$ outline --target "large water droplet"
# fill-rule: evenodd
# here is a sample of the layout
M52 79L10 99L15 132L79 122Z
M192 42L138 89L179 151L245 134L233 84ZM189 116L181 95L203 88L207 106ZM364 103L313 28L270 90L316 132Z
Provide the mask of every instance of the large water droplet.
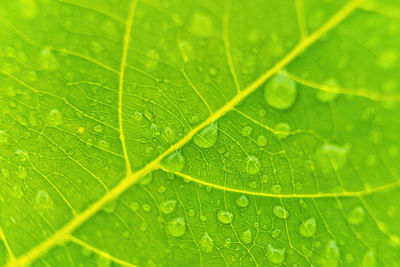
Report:
M246 171L250 174L255 174L259 173L260 167L261 166L258 158L254 156L249 156L247 162L246 167Z
M202 13L195 13L193 17L190 24L189 29L191 32L201 37L209 37L214 34L214 30L212 21L210 17Z
M365 211L364 210L361 206L358 206L353 208L347 217L347 220L351 223L357 225L362 223L364 219L365 215Z
M297 95L297 87L295 82L287 77L282 75L277 75L266 83L265 87L264 96L267 104L276 109L283 110L290 108L294 103L296 99Z
M250 229L248 229L244 231L241 234L241 240L246 244L247 244L251 243L252 239L252 233Z
M273 207L273 212L278 218L285 219L289 216L289 212L284 208L280 205L278 205Z
M316 231L316 222L315 218L309 218L301 223L299 227L299 231L301 234L302 235L306 237L310 237L314 236L314 235Z
M339 261L340 257L339 253L339 249L335 241L334 240L329 240L325 249L325 258L323 264L323 266L330 267L335 267L339 266Z
M160 207L160 211L165 214L169 214L173 212L175 209L177 202L176 200L168 200L163 202L162 202L159 207Z
M177 152L174 152L162 160L161 163L162 168L170 172L177 172L181 171L184 167L185 163L184 157L183 157L181 152L179 151L175 151Z
M185 220L181 217L177 217L179 218L174 219L168 223L167 227L168 231L172 236L177 237L183 236L186 230L186 225Z
M204 252L208 253L212 252L214 246L214 242L213 238L211 238L207 232L200 238L199 243L201 248Z
M375 267L377 266L377 262L375 257L372 251L367 251L364 255L362 262L362 266L365 267Z
M242 208L246 208L249 204L249 201L247 197L245 196L240 196L235 202L238 206Z
M234 217L233 213L229 211L223 210L219 210L217 213L217 217L220 222L224 224L228 224L232 222Z
M285 248L276 248L271 245L273 244L268 244L266 249L268 258L271 263L274 264L280 264L284 262L285 258Z
M217 122L213 123L212 123L201 130L193 137L193 140L196 145L202 148L207 148L213 146L216 142L218 138L218 126Z

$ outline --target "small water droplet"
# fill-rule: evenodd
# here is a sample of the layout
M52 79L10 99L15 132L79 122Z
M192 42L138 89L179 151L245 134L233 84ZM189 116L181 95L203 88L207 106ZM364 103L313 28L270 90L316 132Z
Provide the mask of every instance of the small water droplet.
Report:
M276 184L277 185L272 185L271 187L271 191L276 194L279 194L280 193L282 189L281 186Z
M245 126L242 130L241 134L243 135L241 136L250 136L252 134L253 130L253 128L249 126Z
M143 118L143 114L141 112L135 111L133 114L133 118L137 121L141 121Z
M142 208L143 208L144 211L149 212L151 210L151 206L148 204L143 204Z
M273 231L272 229L271 236L274 238L278 238L281 232L280 229L274 229Z
M309 219L302 221L302 222L299 227L299 233L305 237L311 237L315 235L316 229L316 222L315 218L309 218Z
M246 168L246 169L248 173L253 175L259 173L259 171L261 166L258 158L254 156L250 156L247 161Z
M190 24L189 29L192 33L204 38L205 37L209 37L213 35L214 34L214 30L212 21L210 17L202 13L195 13L192 19Z
M0 170L0 174L5 178L9 177L9 176L10 173L8 169L3 168Z
M325 257L323 261L323 266L331 267L335 267L339 266L339 262L340 258L339 253L339 249L335 241L334 240L330 240L327 244L325 250Z
M362 223L365 217L365 213L364 209L361 206L357 206L353 208L347 217L347 220L352 224L357 225Z
M35 197L35 204L36 208L45 209L49 209L52 205L52 200L47 192L43 191L38 191Z
M218 123L214 122L216 123L212 123L201 130L193 137L193 140L196 145L202 148L208 148L214 145L216 142L218 138Z
M280 205L277 205L273 207L273 213L279 218L284 219L288 218L289 214L289 212L284 208Z
M271 245L273 244L268 244L266 249L268 258L271 263L274 264L280 264L284 262L285 258L285 248L276 248Z
M332 170L337 170L343 167L346 162L348 154L350 150L350 145L348 144L340 146L335 144L325 143L318 148L315 155L316 162L322 170L322 171L326 173Z
M172 236L177 237L183 236L186 230L186 224L184 218L180 217L177 218L172 220L168 223L167 227L168 231Z
M207 253L211 253L214 247L214 241L212 237L211 238L207 232L200 238L199 242L200 246L203 251Z
M259 135L256 140L257 144L262 147L263 147L267 144L267 140L265 136L263 135Z
M364 255L362 262L363 267L375 267L377 266L377 262L375 257L372 251L367 251Z
M241 234L241 240L246 244L247 244L251 243L252 239L252 233L250 229L248 229L244 231Z
M173 212L175 209L177 202L176 200L168 200L163 202L162 202L159 207L160 207L160 211L165 214L169 214Z
M153 173L151 172L147 174L141 178L140 177L139 183L143 185L146 185L150 184L153 179Z
M283 139L289 136L291 129L290 125L289 124L285 122L280 122L282 123L279 123L273 128L277 131L276 134L279 139Z
M338 91L338 86L336 81L332 78L329 78L324 84L328 86L329 87L331 91L325 91L318 90L317 95L316 95L318 100L323 103L327 103L332 101L338 96L335 92ZM334 92L330 92L332 91L336 91Z
M104 130L103 129L102 125L97 125L93 127L93 130L98 133L100 133Z
M102 209L106 212L109 213L113 213L116 209L118 205L118 198L114 199L105 204Z
M166 171L173 172L177 172L181 171L184 167L185 163L184 157L183 157L181 152L180 151L176 151L174 152L162 160L161 163L162 169L163 167Z
M232 212L224 210L219 210L217 213L217 217L220 222L224 224L230 224L233 220L234 216Z
M48 124L53 126L57 126L61 124L62 124L63 120L62 115L57 109L52 109L47 116L47 120Z
M108 141L104 140L99 140L97 144L97 145L99 148L108 149L110 147L110 143Z
M287 77L282 75L276 75L275 77L268 81L265 86L264 97L267 104L276 109L285 110L291 107L294 103L296 99L297 95L297 87L295 82Z

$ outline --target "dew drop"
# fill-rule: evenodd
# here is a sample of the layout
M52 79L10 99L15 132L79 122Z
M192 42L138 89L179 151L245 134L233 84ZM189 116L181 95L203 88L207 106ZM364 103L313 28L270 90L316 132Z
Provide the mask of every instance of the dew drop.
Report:
M280 185L272 185L271 187L271 191L276 194L279 194L280 193L282 189Z
M0 170L0 174L5 178L9 177L9 176L10 173L8 169L3 168Z
M271 263L274 264L280 264L284 262L285 258L285 248L276 248L271 245L273 244L268 244L266 249L268 258Z
M106 212L108 213L112 213L115 212L116 209L118 205L119 200L117 199L119 198L116 198L112 200L105 204L102 209Z
M373 267L377 266L376 258L375 257L372 251L367 251L364 255L362 262L362 266L365 267Z
M174 152L162 160L161 163L162 168L170 172L177 172L181 171L184 167L185 163L184 157L183 157L181 152L179 151L175 151L177 152Z
M193 17L190 24L189 29L191 32L201 37L209 37L214 34L214 30L213 25L211 18L206 15L202 13L195 13Z
M248 126L247 126L243 127L243 128L241 132L242 136L249 136L251 135L253 131L252 127Z
M207 232L200 238L199 242L200 246L203 251L207 253L211 253L214 247L214 241L212 237L211 238Z
M241 240L246 244L247 244L251 243L252 239L252 233L250 229L248 229L244 231L241 234Z
M274 229L273 231L272 229L271 236L274 238L278 238L281 232L280 229Z
M276 109L285 110L291 107L294 103L296 99L297 95L297 87L295 82L287 77L282 75L278 75L268 81L265 86L264 97L267 104Z
M323 266L330 267L335 267L339 266L339 260L340 256L339 253L339 249L335 241L334 240L329 240L325 249L325 257Z
M278 205L273 207L273 213L279 218L284 219L288 218L289 214L289 212L284 208L280 205Z
M289 136L291 129L290 125L289 124L285 122L281 122L276 125L274 129L277 131L276 134L279 139L283 139Z
M193 140L196 145L202 148L208 148L214 145L216 142L218 138L218 123L216 122L212 123L201 130L193 137Z
M57 109L52 109L47 116L47 121L49 125L56 126L62 124L63 120L62 115Z
M101 133L103 131L103 127L101 125L97 125L93 127L93 130L98 133Z
M317 94L316 95L318 100L323 103L327 103L332 101L337 97L337 93L328 91L324 91L318 90ZM324 84L328 86L332 91L338 91L338 87L337 83L334 79L330 78L332 79L328 79Z
M168 200L163 202L162 202L159 207L160 207L160 211L165 214L169 214L173 212L175 209L177 202L176 200Z
M168 223L167 227L168 231L172 236L177 237L183 236L186 230L186 225L185 221L182 217L178 217L178 218L172 220Z
M52 205L52 201L48 193L44 191L38 191L35 197L35 206L38 208L45 208L47 209L51 207Z
M139 183L143 185L147 185L150 184L153 179L153 172L152 174L151 172L147 174L141 178L140 177Z
M224 210L219 210L217 213L217 217L219 221L223 224L230 224L233 220L234 216L232 212Z
M247 161L246 168L247 172L252 175L255 174L259 173L260 167L261 166L258 158L254 156L250 156Z
M357 225L362 223L365 217L365 213L364 209L360 206L358 206L353 208L347 217L347 220L352 224Z
M240 207L242 208L246 208L249 204L249 201L247 197L245 196L241 196L237 199L236 199L235 203Z
M348 144L340 146L335 144L325 143L318 148L316 152L315 158L317 163L325 173L331 171L332 169L337 170L343 167L346 162L348 153L349 153L350 147Z
M259 135L256 140L257 144L262 147L263 147L267 144L267 140L265 136L263 135Z
M315 218L310 218L304 221L300 224L299 229L300 234L304 236L305 237L311 237L315 235L316 229L316 222Z
M143 114L141 112L135 111L133 115L133 118L137 121L141 121L143 118Z

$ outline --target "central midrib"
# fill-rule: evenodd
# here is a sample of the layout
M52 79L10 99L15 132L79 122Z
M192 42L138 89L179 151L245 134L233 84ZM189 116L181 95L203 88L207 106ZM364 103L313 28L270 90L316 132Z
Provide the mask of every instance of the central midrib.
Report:
M324 34L333 28L354 11L364 0L354 0L348 3L318 29L306 38L305 38L297 45L281 60L251 84L247 88L240 92L217 111L199 125L191 130L185 137L173 145L151 162L146 165L141 169L133 173L128 173L126 177L115 187L108 192L101 198L95 202L87 209L79 214L63 227L47 239L33 248L25 254L12 261L8 264L9 267L24 266L29 264L34 260L66 238L71 233L89 219L101 209L105 204L119 196L137 182L139 178L154 170L159 168L160 161L171 153L179 149L189 142L196 133L206 126L222 117L236 105L252 93L270 77L292 61L298 55L316 41Z

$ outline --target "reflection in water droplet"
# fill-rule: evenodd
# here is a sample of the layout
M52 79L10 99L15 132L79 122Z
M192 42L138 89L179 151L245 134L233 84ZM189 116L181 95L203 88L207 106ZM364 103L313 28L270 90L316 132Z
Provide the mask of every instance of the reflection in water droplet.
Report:
M305 220L301 223L299 227L299 231L303 236L308 237L314 236L314 235L316 231L316 222L315 218L310 218L306 220Z
M159 207L161 212L165 214L169 214L173 212L175 209L177 202L176 200L169 200L162 202Z
M232 222L234 217L233 213L229 211L221 210L220 209L217 213L217 217L220 222L224 224L228 224Z
M172 236L177 237L183 236L186 230L186 225L185 220L181 217L177 217L179 218L174 219L168 223L167 227L168 231Z
M200 238L199 243L201 248L204 252L208 253L212 252L214 246L214 242L213 238L211 238L207 232Z
M235 202L238 206L242 208L246 208L249 204L249 201L247 197L245 196L240 196Z
M362 262L362 266L365 267L375 267L377 266L377 262L375 257L372 251L367 251L364 255Z
M266 249L268 258L271 263L274 264L280 264L284 262L285 258L285 248L276 248L271 245L273 244L268 244Z
M273 212L278 218L285 219L289 216L289 212L280 205L278 205L273 207Z
M161 167L167 171L172 172L177 172L181 171L184 167L185 163L184 157L183 157L181 152L179 151L175 151L177 152L174 152L165 158L161 161Z
M208 148L214 145L216 142L218 138L218 125L215 121L215 123L212 123L201 130L193 137L193 140L196 145L202 148Z
M353 224L357 225L362 223L364 219L365 215L365 213L364 209L360 206L357 206L353 208L347 217L347 220L352 224Z
M252 239L252 234L250 229L248 229L244 231L241 234L241 240L246 244L247 244L251 243Z
M254 156L250 156L247 161L246 168L247 172L252 175L255 174L259 173L260 167L261 166L258 158Z
M276 75L275 77L268 81L265 86L264 97L267 104L276 109L283 110L289 109L294 103L296 99L297 95L297 87L295 82L287 77L282 75Z

